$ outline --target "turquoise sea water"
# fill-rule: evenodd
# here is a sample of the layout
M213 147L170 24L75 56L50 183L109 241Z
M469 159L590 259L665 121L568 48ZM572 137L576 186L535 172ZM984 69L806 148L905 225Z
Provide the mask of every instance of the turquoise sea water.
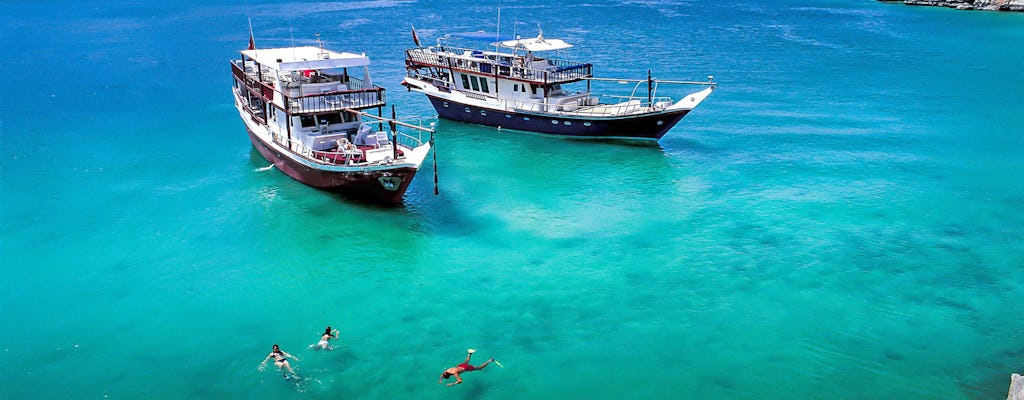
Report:
M502 30L532 35L540 22L547 37L567 39L603 75L695 79L715 74L720 89L654 147L563 140L440 121L436 146L441 196L433 196L429 161L398 210L367 206L305 187L272 169L251 147L231 102L229 61L246 43L251 15L258 47L309 44L317 31L334 50L365 52L373 59L373 74L405 116L433 113L423 96L399 90L411 22L427 43L443 33L495 28L496 3L399 1L234 3L130 1L98 3L6 2L0 15L4 112L0 118L0 338L2 399L280 398L457 399L587 398L592 399L987 399L1004 397L1011 372L1024 372L1024 100L1024 15L908 7L869 1L600 1L502 3ZM469 373L455 389L436 384L439 372L462 361L467 347L477 348L476 362L495 356L507 367ZM274 342L301 359L294 364L303 381L284 381L274 368L256 370ZM337 350L322 354L306 349L328 323L342 330Z

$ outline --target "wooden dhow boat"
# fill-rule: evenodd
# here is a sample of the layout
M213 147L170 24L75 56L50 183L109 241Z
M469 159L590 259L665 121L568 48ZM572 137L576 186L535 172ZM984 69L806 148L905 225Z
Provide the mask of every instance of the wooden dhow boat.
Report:
M249 48L241 51L241 57L232 61L234 102L254 147L276 168L298 181L316 188L363 198L385 205L394 205L402 202L403 195L431 148L434 128L396 121L393 106L391 119L381 116L385 103L385 89L372 83L369 73L370 60L365 55L325 50L322 45L295 47L256 49L251 39ZM376 115L363 111L377 109Z

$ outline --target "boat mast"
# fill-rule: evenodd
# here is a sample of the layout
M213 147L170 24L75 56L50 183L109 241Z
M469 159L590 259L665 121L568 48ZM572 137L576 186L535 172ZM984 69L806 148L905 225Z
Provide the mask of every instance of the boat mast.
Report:
M495 41L495 52L499 52L500 36L500 13L501 9L500 4L500 0L499 3L497 11L497 27Z

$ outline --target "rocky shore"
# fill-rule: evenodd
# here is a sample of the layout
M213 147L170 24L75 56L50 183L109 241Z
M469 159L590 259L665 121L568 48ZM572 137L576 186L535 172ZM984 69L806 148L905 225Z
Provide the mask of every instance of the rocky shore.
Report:
M954 8L961 10L981 10L1004 11L1011 11L1024 12L1024 0L879 0L886 2L901 2L907 5L932 6L938 6Z
M1018 374L1014 373L1011 377L1011 384L1007 398L1007 400L1024 400L1024 377Z

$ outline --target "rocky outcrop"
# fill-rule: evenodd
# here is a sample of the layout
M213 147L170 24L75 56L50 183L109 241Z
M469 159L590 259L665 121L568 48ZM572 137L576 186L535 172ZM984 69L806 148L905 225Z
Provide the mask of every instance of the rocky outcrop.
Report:
M1024 12L1024 0L903 0L902 2L907 5L935 6L948 7L963 10L983 10ZM892 2L892 0L880 0L883 1Z
M1014 373L1011 377L1011 384L1007 398L1007 400L1024 400L1024 376Z

